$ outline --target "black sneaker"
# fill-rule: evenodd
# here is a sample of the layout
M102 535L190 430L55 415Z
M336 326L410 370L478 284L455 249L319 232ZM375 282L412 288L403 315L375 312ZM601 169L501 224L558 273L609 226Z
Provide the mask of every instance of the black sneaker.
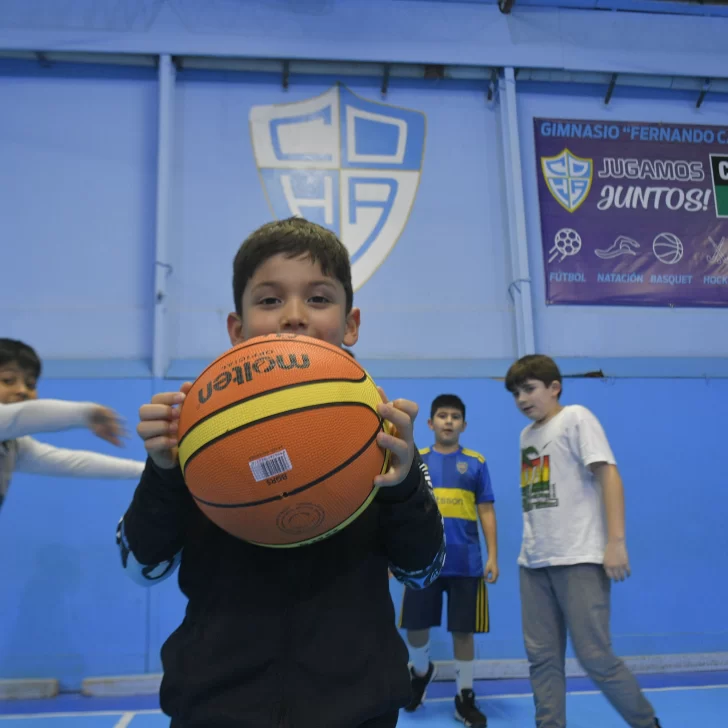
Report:
M433 678L434 672L434 664L430 662L428 667L428 671L423 677L416 674L413 667L410 667L411 687L412 694L410 702L405 708L405 712L414 712L422 703L424 699L427 687Z
M474 691L470 689L464 689L461 693L455 697L455 718L466 726L474 728L486 728L487 724L487 718L476 706Z

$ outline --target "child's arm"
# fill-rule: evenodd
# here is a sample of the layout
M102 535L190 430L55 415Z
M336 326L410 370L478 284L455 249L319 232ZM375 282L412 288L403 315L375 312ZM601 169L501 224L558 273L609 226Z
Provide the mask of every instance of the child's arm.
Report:
M488 583L496 583L499 575L497 556L497 527L494 503L494 497L489 470L484 458L480 464L478 479L476 485L476 496L477 510L486 543L488 556L484 571L485 578Z
M17 438L18 454L15 469L20 472L57 476L88 478L132 479L140 476L144 468L143 462L109 456L93 452L58 448L35 440L29 436Z
M411 588L424 588L433 582L441 571L445 558L444 526L433 492L428 470L414 445L413 425L418 409L415 403L404 400L388 401L384 392L380 390L384 403L379 408L380 414L395 427L391 434L380 433L378 441L381 446L389 449L392 456L392 466L386 474L375 479L380 488L377 499L380 504L380 523L391 572L398 580Z
M161 393L154 396L150 404L140 407L140 422L136 430L144 441L149 457L132 502L117 528L117 543L120 549L123 567L131 578L139 584L149 586L170 577L179 563L188 525L197 508L186 486L178 461L176 433L179 415L179 406L192 385L186 382L178 393Z
M608 540L604 557L604 568L610 578L618 581L622 581L631 574L626 546L625 525L625 505L623 484L616 465L605 462L591 463L590 468L601 485L606 516Z
M98 436L116 445L120 445L121 422L117 414L112 410L94 403L84 402L72 402L48 399L42 399L4 405L0 406L0 441L11 440L30 435L46 432L53 432L75 428L89 428Z
M429 473L419 454L415 452L410 472L400 485L380 490L376 498L381 505L380 521L387 551L390 571L396 579L411 588L417 589L427 587L438 577L445 560L445 545L443 521L433 494Z
M179 563L189 520L196 507L185 483L179 466L169 469L160 468L150 457L147 461L145 468L130 505L117 527L116 539L121 553L122 565L132 580L144 586L150 586L167 578L173 573Z
M578 423L578 446L582 462L593 474L601 486L607 525L607 543L603 562L606 573L612 579L621 581L630 574L630 570L625 540L625 515L623 486L614 456L603 428L597 418L587 408L580 408Z
M488 583L496 583L499 576L499 570L497 560L497 526L495 510L493 502L484 502L477 505L478 514L486 543L488 556L485 568L485 578Z

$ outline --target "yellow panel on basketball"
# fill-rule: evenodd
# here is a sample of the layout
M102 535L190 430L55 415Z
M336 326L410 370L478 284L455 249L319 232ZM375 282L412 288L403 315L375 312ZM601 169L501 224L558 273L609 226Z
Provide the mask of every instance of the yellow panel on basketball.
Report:
M296 547L326 538L350 523L369 505L375 494L373 479L388 468L388 455L375 441L383 425L375 406L382 400L373 381L356 361L339 348L309 337L285 335L254 338L226 352L208 367L195 382L182 407L179 430L181 464L187 486L203 512L220 527L239 538L270 547Z
M180 463L184 471L187 462L200 448L237 429L248 426L259 420L271 418L299 410L348 403L369 406L376 416L376 405L382 400L378 392L366 373L360 382L341 381L329 381L296 385L244 400L226 408L210 416L191 428L180 443Z

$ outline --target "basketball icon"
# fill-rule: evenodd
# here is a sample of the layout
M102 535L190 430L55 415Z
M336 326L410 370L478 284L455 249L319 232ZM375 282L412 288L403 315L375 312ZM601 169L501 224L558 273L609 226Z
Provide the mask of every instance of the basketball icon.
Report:
M680 239L675 234L663 232L657 235L653 241L653 251L656 258L664 264L673 265L677 263L682 259L684 252L684 248Z

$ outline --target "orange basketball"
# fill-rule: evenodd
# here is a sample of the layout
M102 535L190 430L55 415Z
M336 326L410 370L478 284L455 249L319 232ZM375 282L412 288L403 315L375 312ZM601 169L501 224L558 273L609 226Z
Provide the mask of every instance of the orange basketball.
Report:
M387 469L389 456L375 441L384 424L375 407L382 401L373 381L355 359L336 346L309 337L290 335L272 335L248 340L221 355L197 378L181 409L179 428L179 457L186 484L201 510L217 525L238 538L266 547L296 547L322 540L349 524L364 511L377 493L372 480Z

